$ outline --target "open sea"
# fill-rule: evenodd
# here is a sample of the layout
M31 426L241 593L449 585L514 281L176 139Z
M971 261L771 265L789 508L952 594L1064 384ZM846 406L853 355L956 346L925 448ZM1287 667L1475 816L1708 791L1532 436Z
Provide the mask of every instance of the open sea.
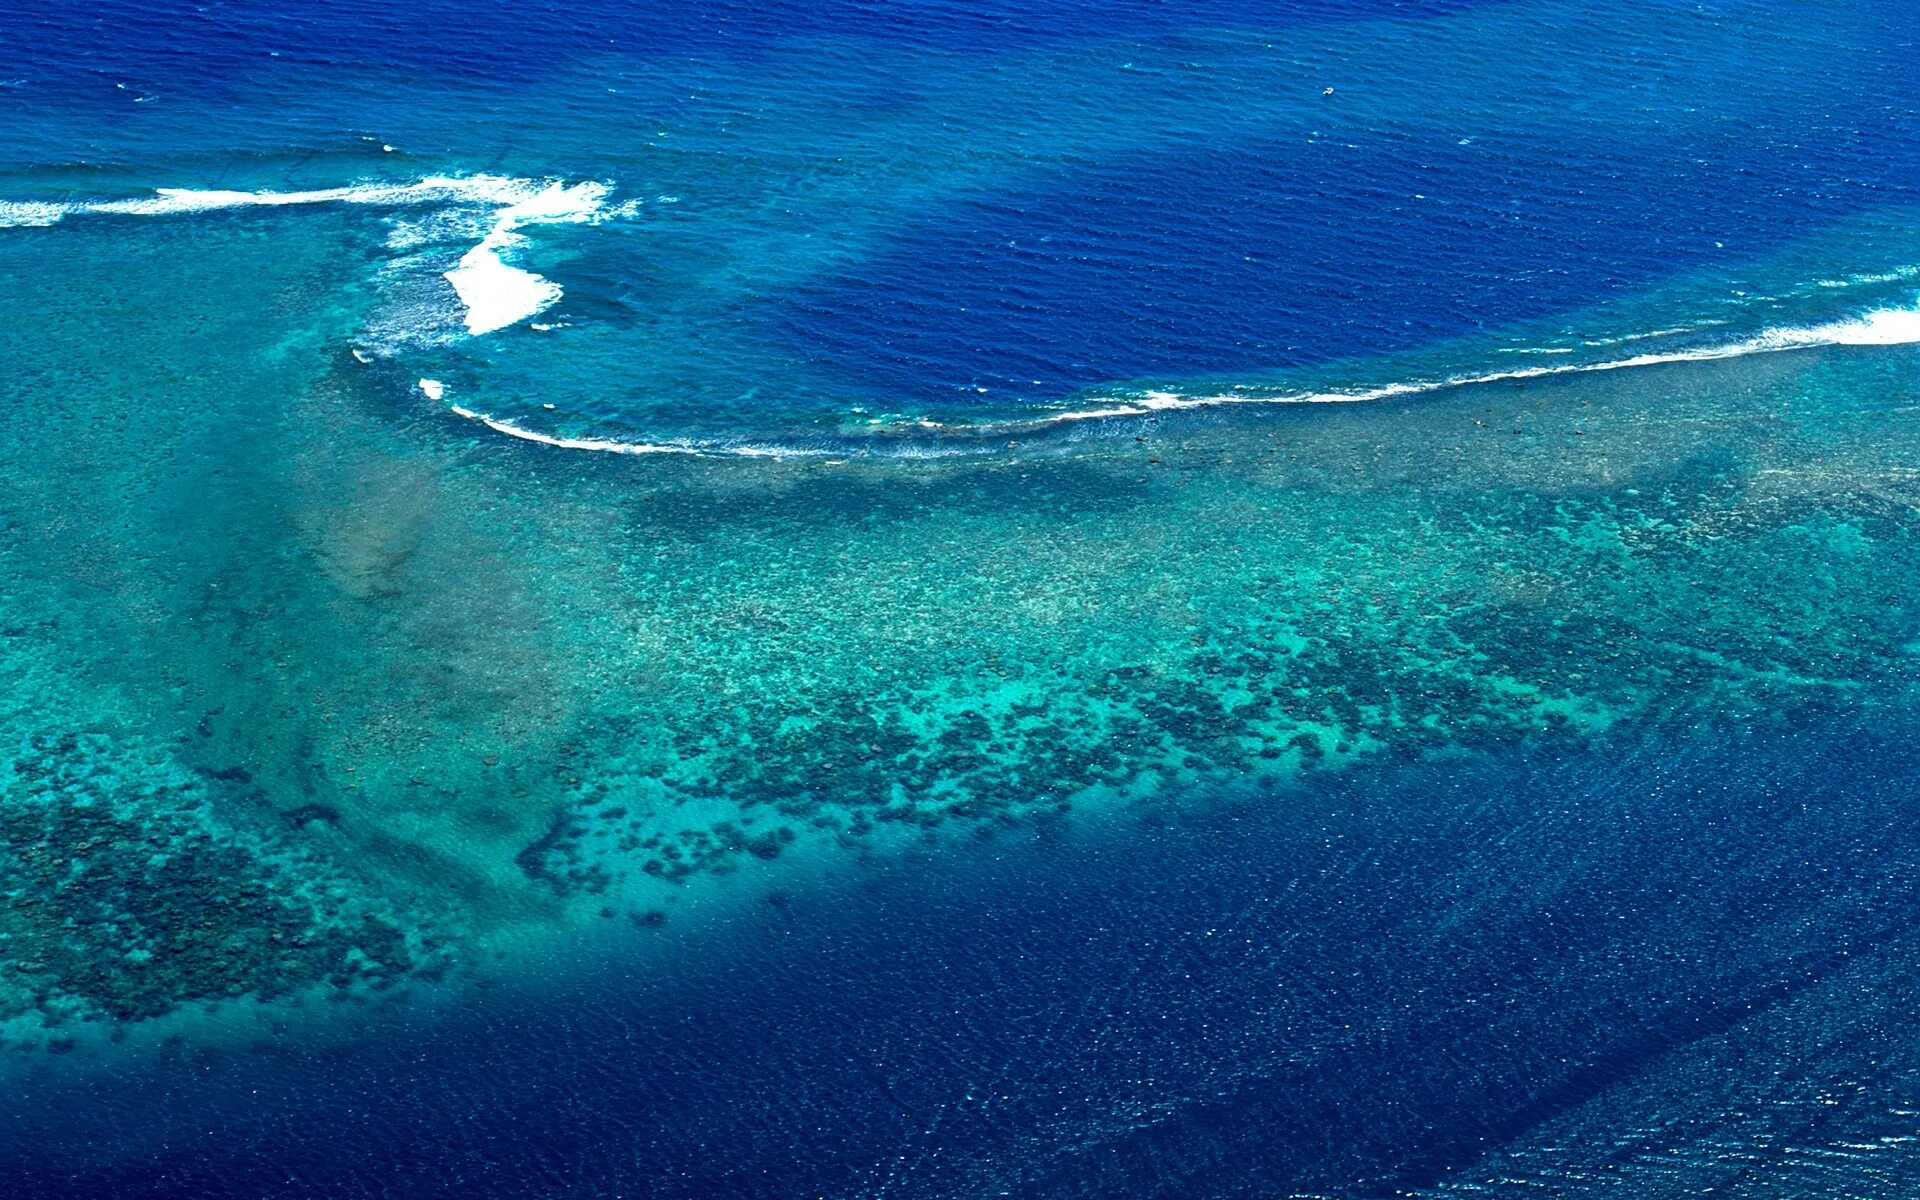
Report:
M1920 1196L1920 13L1909 0L974 0L0 1L0 893L0 1200L548 1198L702 1200Z

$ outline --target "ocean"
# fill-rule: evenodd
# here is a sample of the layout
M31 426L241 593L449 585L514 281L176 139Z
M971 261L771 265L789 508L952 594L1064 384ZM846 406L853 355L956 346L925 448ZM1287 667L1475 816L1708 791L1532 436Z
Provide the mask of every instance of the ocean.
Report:
M1293 0L1287 3L283 2L0 4L0 386L17 430L0 447L0 1197L969 1197L1912 1196L1920 1185L1920 1042L1915 1036L1920 530L1920 27L1899 3Z

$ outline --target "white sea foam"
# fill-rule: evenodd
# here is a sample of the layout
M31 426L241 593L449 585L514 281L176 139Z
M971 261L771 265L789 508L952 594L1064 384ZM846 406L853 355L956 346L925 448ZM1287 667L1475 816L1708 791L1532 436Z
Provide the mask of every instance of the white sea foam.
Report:
M396 248L410 247L456 231L481 237L444 276L465 308L464 324L471 335L488 333L540 314L562 298L560 285L508 262L503 256L524 242L523 228L545 224L593 223L634 213L635 201L609 207L610 185L481 174L286 192L160 188L149 197L69 202L0 200L0 228L53 225L74 215L166 216L251 207L345 204L391 207L443 204L457 212L397 226L390 240ZM1354 403L1426 393L1455 387L1830 346L1877 346L1920 343L1920 308L1881 308L1832 323L1771 329L1741 341L1593 362L1574 362L1391 383L1376 387L1301 393L1278 393L1249 390L1199 395L1157 390L1092 400L1089 407L988 424L917 421L916 427L935 433L985 436L1073 422L1233 404ZM509 436L565 448L629 454L676 453L763 457L810 457L829 453L813 449L713 444L681 439L645 443L549 435L456 406L451 411ZM1819 288L1898 282L1920 277L1920 267L1902 267L1889 271L1816 281ZM1586 342L1593 348L1687 333L1725 322L1717 320ZM438 380L422 379L417 386L432 400L442 400L446 389ZM1562 354L1570 348L1506 349L1507 353ZM455 214L483 210L464 220Z
M1802 332L1814 338L1806 345L1817 345L1830 338L1835 345L1890 345L1920 342L1920 309L1880 309L1867 313L1856 319L1812 328Z
M509 265L500 256L500 252L520 242L519 236L498 229L461 257L458 265L444 274L466 308L465 323L468 333L477 336L503 328L543 312L561 298L562 288L537 274Z
M17 201L0 201L0 228L11 227L42 227L56 224L66 213L65 207L56 203Z
M457 416L513 438L564 449L631 455L676 454L709 457L738 457L783 459L828 457L831 452L810 448L713 443L689 439L670 439L659 442L632 442L590 437L575 437L547 434L458 405L450 405L448 411Z
M550 308L563 295L560 285L510 263L502 256L523 242L523 227L546 224L591 223L632 212L630 206L608 207L609 184L593 181L573 183L482 174L469 176L433 176L405 183L368 183L301 191L255 191L160 188L153 195L126 199L70 202L0 201L0 227L47 226L76 215L169 216L243 208L331 204L382 206L447 205L492 208L481 239L445 276L465 308L465 324L469 334L480 335L517 323ZM403 239L422 236L416 227L396 235Z
M233 208L348 203L386 206L449 202L515 204L547 186L547 182L490 174L467 176L432 176L404 183L370 182L331 188L294 191L157 188L151 196L109 200L50 202L0 202L0 226L12 223L17 210L24 210L33 224L84 214L112 214L146 216L196 213Z
M1586 339L1583 344L1590 347L1610 346L1628 342L1683 335L1695 332L1702 328L1725 324L1725 320L1703 320L1694 325L1673 327L1625 334L1606 338Z
M1559 364L1393 383L1371 388L1303 393L1268 393L1254 392L1196 395L1151 391L1096 403L1095 407L1058 412L992 427L972 426L973 430L1042 428L1052 424L1235 404L1356 403L1432 392L1456 387L1676 363L1720 360L1758 354L1836 346L1879 346L1920 343L1920 309L1886 308L1873 310L1845 320L1809 326L1774 328L1747 339L1707 347L1652 353L1599 362ZM961 431L967 426L942 427Z
M1814 286L1823 289L1840 289L1852 287L1909 281L1920 277L1920 266L1898 266L1886 271L1856 274L1844 277L1816 280Z
M993 423L944 423L926 419L890 425L889 429L910 428L957 439L939 446L915 437L885 444L887 458L943 457L967 453L967 444L978 446L1011 433L1030 433L1074 422L1237 404L1356 403L1425 394L1457 387L1675 363L1720 360L1755 354L1845 345L1863 346L1920 343L1920 309L1878 309L1841 321L1809 326L1776 328L1744 340L1700 348L1651 353L1602 362L1558 364L1390 383L1375 387L1316 392L1272 393L1253 391L1198 395L1156 389L1096 402L1091 407ZM550 434L454 404L451 413L509 437L565 449L632 455L673 454L720 457L807 458L845 461L846 449L714 443L690 439L637 442Z
M487 237L461 257L458 265L444 274L466 307L466 325L469 333L478 336L536 316L561 299L562 289L551 281L505 262L500 254L524 240L518 229L529 224L593 222L603 211L609 187L597 182L566 184L557 182L498 211Z

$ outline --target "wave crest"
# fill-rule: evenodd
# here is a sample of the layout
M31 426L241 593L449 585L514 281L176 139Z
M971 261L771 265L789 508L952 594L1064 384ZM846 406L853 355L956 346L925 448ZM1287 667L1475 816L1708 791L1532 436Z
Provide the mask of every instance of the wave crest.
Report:
M988 430L976 425L963 428L993 432L1040 429L1053 424L1235 404L1354 403L1427 393L1465 386L1685 362L1712 361L1758 354L1836 346L1883 346L1920 343L1920 308L1879 308L1836 322L1769 329L1748 338L1722 344L1591 362L1575 362L1392 383L1372 388L1288 393L1236 392L1197 395L1159 390L1092 400L1094 407L1046 414L1029 420L1002 423Z
M448 412L502 435L563 449L627 455L675 454L716 457L847 459L882 455L890 459L940 457L985 452L1009 435L1032 435L1082 422L1143 416L1226 405L1358 403L1427 394L1460 387L1687 362L1713 361L1750 355L1838 346L1881 346L1920 343L1920 308L1879 308L1831 323L1773 328L1744 339L1721 344L1592 362L1575 362L1408 380L1349 390L1278 392L1242 391L1196 394L1156 389L1088 399L1085 407L996 421L946 422L923 418L862 432L846 431L829 446L674 438L640 441L545 432L465 406L451 405ZM1631 335L1610 342L1638 340Z
M559 284L507 262L503 255L525 240L519 230L529 225L595 223L626 212L625 207L609 206L611 184L479 174L468 176L431 176L403 183L367 182L331 188L294 191L156 188L151 196L76 202L0 201L0 227L51 226L69 217L89 215L174 216L256 207L346 204L388 207L435 205L492 207L484 237L444 274L464 308L467 333L478 336L524 321L550 308L564 294Z

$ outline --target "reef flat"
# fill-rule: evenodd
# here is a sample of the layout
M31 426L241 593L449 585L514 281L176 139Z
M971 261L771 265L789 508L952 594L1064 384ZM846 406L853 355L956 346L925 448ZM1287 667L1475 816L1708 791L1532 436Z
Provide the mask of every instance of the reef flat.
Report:
M287 255L269 213L217 225L222 255L177 256L166 227L152 226L144 303L189 333L151 361L86 356L97 315L126 300L121 272L75 273L37 303L88 371L10 385L41 405L36 438L4 451L5 743L0 1001L10 1043L36 1050L218 999L390 995L608 920L662 926L697 890L763 892L775 859L785 888L927 839L1020 835L1082 812L1160 814L1227 788L1282 807L1301 774L1566 741L1627 744L1655 726L1742 729L1861 710L1905 695L1920 630L1907 581L1920 576L1918 353L1907 347L1838 348L1463 388L1396 402L1167 416L955 462L637 459L519 443L418 405L411 381L355 359L326 333L357 317L337 266L365 249L351 222ZM215 318L253 306L299 315L310 333L269 340Z

